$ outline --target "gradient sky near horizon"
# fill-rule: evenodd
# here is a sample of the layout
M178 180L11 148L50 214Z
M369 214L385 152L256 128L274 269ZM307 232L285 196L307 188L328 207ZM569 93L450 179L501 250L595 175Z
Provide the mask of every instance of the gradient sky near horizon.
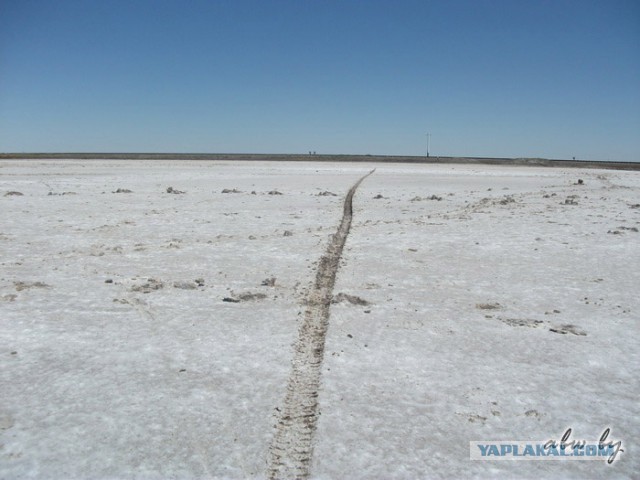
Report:
M328 153L424 155L427 131L431 133L431 155L568 158L640 161L640 2L636 0L505 0L385 1L231 0L227 1L57 0L0 0L0 152L147 152Z

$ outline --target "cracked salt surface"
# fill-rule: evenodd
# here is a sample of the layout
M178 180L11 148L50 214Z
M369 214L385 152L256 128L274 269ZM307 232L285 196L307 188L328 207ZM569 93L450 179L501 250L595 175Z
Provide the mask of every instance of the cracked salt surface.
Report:
M320 413L311 468L311 478L434 478L491 477L632 478L640 468L634 440L640 436L638 387L640 245L638 200L640 174L634 172L485 166L163 161L0 161L0 478L95 478L116 477L265 478L268 450L285 393L298 326L318 262L341 218L343 195L364 172L378 168L354 197L354 217L333 291L368 300L369 306L344 301L332 304L318 401ZM608 425L626 450L612 467L599 462L470 462L469 440L544 439L559 435L570 425L578 438L596 438ZM250 294L251 301L222 302ZM435 195L442 201L410 201ZM573 194L577 205L561 204ZM168 186L185 194L166 194ZM222 194L224 188L243 193ZM120 188L133 193L112 194Z

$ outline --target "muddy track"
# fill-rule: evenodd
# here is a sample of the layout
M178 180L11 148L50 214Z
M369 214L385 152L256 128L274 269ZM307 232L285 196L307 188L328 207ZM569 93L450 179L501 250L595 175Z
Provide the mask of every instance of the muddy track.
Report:
M269 450L268 469L268 479L291 479L308 478L312 456L313 438L316 429L318 414L318 394L326 335L329 323L330 307L336 277L342 252L350 229L353 213L352 203L354 194L363 180L375 171L374 169L355 183L345 197L343 215L337 232L333 235L325 253L320 260L314 285L307 299L307 306L303 322L300 327L294 351L294 355L285 398L275 434Z

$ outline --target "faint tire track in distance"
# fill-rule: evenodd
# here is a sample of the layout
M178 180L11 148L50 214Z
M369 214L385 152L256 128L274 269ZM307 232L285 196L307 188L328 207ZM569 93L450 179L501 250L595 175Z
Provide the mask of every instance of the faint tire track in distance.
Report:
M318 410L318 394L326 335L329 323L330 307L337 272L343 248L350 229L353 213L352 203L354 194L361 182L375 171L374 169L355 183L350 189L345 197L342 220L337 231L332 237L325 253L320 260L314 285L308 296L304 320L299 329L299 334L295 345L291 371L288 382L286 394L275 434L269 450L268 467L268 478L275 479L308 478L312 455L313 439L317 424Z

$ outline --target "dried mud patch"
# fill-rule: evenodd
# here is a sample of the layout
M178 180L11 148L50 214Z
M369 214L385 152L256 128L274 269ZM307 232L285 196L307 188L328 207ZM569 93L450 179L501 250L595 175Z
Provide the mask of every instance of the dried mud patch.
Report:
M496 319L505 324L512 327L520 327L537 328L542 326L547 327L550 332L565 335L569 333L578 336L586 336L587 332L575 325L571 324L553 325L549 326L549 322L545 322L541 320L525 318L508 318L496 317ZM557 309L553 311L560 313ZM487 318L494 318L490 316Z
M43 282L38 281L34 282L15 281L14 284L16 291L21 291L34 288L51 288L51 286Z
M130 289L130 291L140 293L144 293L146 294L164 288L164 283L161 281L153 278L149 278L141 283L133 285Z
M187 281L178 281L173 283L173 287L177 289L186 290L194 290L198 287L196 283L195 282Z
M615 229L607 231L608 234L613 234L618 235L622 234L626 232L631 232L638 233L639 231L637 227L632 227L620 226Z
M543 324L543 321L534 319L528 319L506 318L497 318L499 320L507 325L514 327L523 327L536 328L542 324Z
M581 336L585 336L588 334L583 330L575 325L571 324L563 324L565 325L557 326L549 328L549 331L560 334L565 334L570 333L574 335Z
M427 200L434 201L441 201L444 199L443 198L434 194L428 197L423 197L417 196L413 197L410 201L413 202L423 201Z
M475 306L477 309L486 310L492 310L501 309L502 307L499 303L495 302L496 303L480 303Z
M237 295L232 293L230 297L225 297L221 300L224 302L233 303L237 303L251 301L258 301L266 299L267 295L263 293L257 292L258 293L252 292L245 292Z
M482 210L493 207L521 207L524 205L512 195L504 195L501 197L484 197L476 202L468 204L465 208L468 211L472 213L484 213Z
M334 295L331 301L332 304L343 303L348 303L353 305L357 305L364 306L370 305L370 302L355 295L351 295L344 293L339 293L336 295Z

